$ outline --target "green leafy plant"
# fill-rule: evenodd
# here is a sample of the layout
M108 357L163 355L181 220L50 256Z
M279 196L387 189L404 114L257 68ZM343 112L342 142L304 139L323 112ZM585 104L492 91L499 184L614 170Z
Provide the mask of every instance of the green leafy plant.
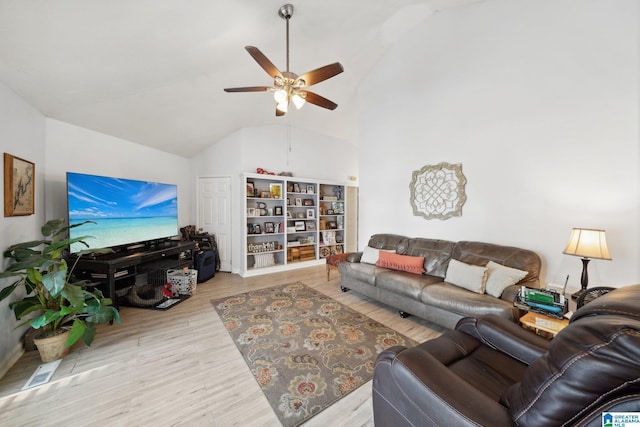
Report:
M73 270L80 256L88 252L95 253L113 252L109 249L80 251L70 269L63 254L72 243L80 243L89 248L85 240L92 236L82 236L71 239L66 237L69 229L83 225L92 221L66 226L64 219L49 220L41 229L44 239L26 242L13 245L4 252L4 257L15 260L5 271L0 273L0 278L18 277L18 280L0 291L0 302L19 289L25 288L26 296L9 304L17 320L21 320L33 313L40 313L35 317L30 317L17 327L28 324L41 331L39 337L48 337L62 333L70 327L70 335L65 345L69 348L81 338L86 345L91 345L96 332L95 325L114 321L120 322L119 312L112 305L112 300L103 296L102 292L96 288L91 291L87 289L88 280L76 280L73 275Z

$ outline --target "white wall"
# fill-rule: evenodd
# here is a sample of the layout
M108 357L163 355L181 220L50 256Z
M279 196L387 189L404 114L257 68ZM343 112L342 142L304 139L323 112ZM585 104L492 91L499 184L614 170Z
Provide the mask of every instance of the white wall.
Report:
M44 218L44 179L46 171L45 158L45 120L43 116L0 82L0 151L25 159L34 163L36 172L35 189L35 214L30 216L8 217L0 216L0 239L2 252L14 243L38 239L41 237L40 229ZM20 339L26 328L15 328L17 324L13 313L8 307L8 303L16 298L10 297L0 303L0 377L2 377L12 364L19 358L23 351ZM12 283L13 279L0 280L0 290ZM7 265L7 261L3 258L1 262L3 271Z
M193 185L188 172L189 161L185 158L56 120L46 118L46 161L47 165L46 186L46 207L47 219L62 218L66 217L66 171L174 184L178 184L178 218L180 227L194 222L195 214L191 197Z
M290 172L299 177L340 181L347 181L348 176L358 176L357 148L350 142L309 132L287 125L244 128L228 136L192 158L190 164L194 184L198 177L230 176L232 181L231 198L232 222L232 245L231 251L232 271L237 273L241 266L241 245L244 233L244 226L241 199L245 193L244 184L240 185L242 173L255 173L258 167L275 173Z
M605 228L613 261L592 260L589 266L590 286L605 285L617 286L640 282L640 215L640 162L638 130L638 51L638 3L633 0L492 0L435 14L397 43L361 87L360 152L360 247L373 233L387 232L452 240L477 240L529 248L542 255L544 281L562 282L570 273L570 287L579 288L581 263L578 258L562 254L572 227ZM409 184L414 170L439 162L460 163L468 182L462 216L442 221L413 216L409 200Z

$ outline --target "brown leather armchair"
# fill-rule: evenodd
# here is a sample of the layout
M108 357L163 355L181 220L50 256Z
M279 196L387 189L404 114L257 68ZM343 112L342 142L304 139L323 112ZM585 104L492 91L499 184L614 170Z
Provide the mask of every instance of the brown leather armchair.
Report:
M373 382L373 398L374 420L376 426L549 426L601 426L603 412L640 412L640 284L617 289L590 302L575 312L568 326L550 342L503 318L494 315L462 319L453 330L413 348L395 347L382 352L377 358Z

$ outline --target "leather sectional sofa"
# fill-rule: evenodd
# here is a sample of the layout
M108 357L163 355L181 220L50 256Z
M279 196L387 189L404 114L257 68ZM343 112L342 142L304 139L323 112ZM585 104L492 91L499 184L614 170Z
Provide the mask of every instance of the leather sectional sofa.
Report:
M396 308L403 314L411 314L451 329L464 317L493 314L515 321L520 317L520 311L512 305L520 285L539 288L540 258L535 252L519 248L488 243L465 241L456 242L423 238L412 238L391 234L376 234L371 237L364 251L350 254L346 262L341 262L338 267L341 274L341 287L343 291L353 290ZM496 281L488 278L489 271L481 272L489 265L501 269L495 276L505 277L515 273L513 282L502 284L504 290L494 287L490 293L486 293L484 288L469 289L453 279L455 265L458 277L472 276L486 281L486 286ZM378 260L371 259L371 251L378 251ZM368 262L363 262L363 254L369 258ZM446 281L450 277L456 284Z

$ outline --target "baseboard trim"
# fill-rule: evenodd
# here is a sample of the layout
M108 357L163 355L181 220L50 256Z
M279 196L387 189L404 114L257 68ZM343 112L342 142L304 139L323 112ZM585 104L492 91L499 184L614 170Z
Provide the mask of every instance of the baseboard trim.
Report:
M25 352L22 342L17 342L9 353L5 360L0 361L0 378L3 378L4 376L9 370L22 356Z

